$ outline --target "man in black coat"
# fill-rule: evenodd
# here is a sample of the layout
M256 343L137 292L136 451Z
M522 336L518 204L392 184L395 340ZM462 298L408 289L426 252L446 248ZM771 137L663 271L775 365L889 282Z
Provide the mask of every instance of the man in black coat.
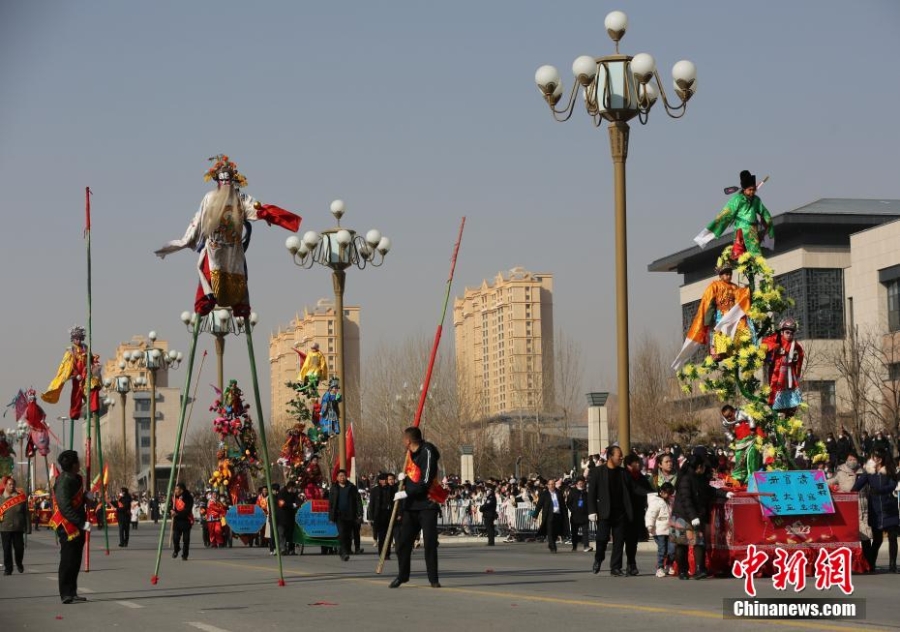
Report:
M117 518L119 535L119 547L128 547L131 523L131 514L132 498L127 488L122 487L114 504Z
M488 539L487 546L495 546L495 538L496 534L495 523L497 516L497 501L493 485L488 484L486 488L484 499L480 507L481 512Z
M388 475L384 473L380 473L377 478L377 484L370 490L369 505L369 516L373 531L373 535L379 555L384 549L385 543L388 538L388 529L393 506L392 502L394 491L387 483ZM385 558L387 560L391 559L389 546Z
M174 489L174 496L170 513L172 517L172 530L173 552L172 557L177 558L180 552L183 561L188 560L190 543L190 533L194 522L193 513L193 498L183 483L177 482Z
M589 520L598 522L596 553L592 569L595 574L599 573L611 535L613 539L613 551L611 561L610 572L613 577L622 577L626 575L622 568L623 553L627 530L635 519L632 503L633 494L642 492L633 489L631 478L621 465L623 460L623 454L620 446L610 446L607 450L607 460L605 465L591 470L588 485L588 504Z
M546 531L548 547L551 552L556 553L557 549L556 541L557 537L564 538L568 531L567 511L562 492L557 486L559 479L550 479L547 483L547 487L539 496L536 508L542 516L542 524L541 529Z
M338 470L336 484L329 490L329 519L338 526L339 554L343 561L348 561L350 557L351 545L354 524L362 517L359 510L361 503L358 490L347 478L346 470Z
M73 450L65 450L57 457L61 472L54 486L54 513L50 521L51 528L55 529L60 545L60 561L58 573L59 592L63 604L88 601L77 594L77 582L86 538L84 534L90 530L90 524L87 520L83 482L80 472L81 465L78 453Z
M288 480L283 488L277 493L276 500L275 515L279 541L283 555L296 555L293 534L296 511L299 503L294 481Z
M575 486L570 488L566 503L570 514L570 530L572 541L572 551L576 550L579 542L583 539L583 550L588 553L591 549L588 531L588 500L587 495L586 482L583 476L578 476L575 480Z
M633 518L626 527L625 540L626 571L630 575L637 576L639 572L636 565L636 554L639 541L645 539L645 529L644 518L647 507L647 495L655 493L650 482L641 472L642 461L639 455L633 453L624 458L624 464L627 476L631 483L630 496L633 514Z

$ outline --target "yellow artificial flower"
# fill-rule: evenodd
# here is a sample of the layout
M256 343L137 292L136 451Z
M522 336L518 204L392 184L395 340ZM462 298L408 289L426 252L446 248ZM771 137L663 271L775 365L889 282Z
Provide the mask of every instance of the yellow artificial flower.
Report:
M682 385L681 390L684 394L691 394L692 390L691 386L684 384L686 385Z
M704 361L703 365L708 368L711 368L715 366L715 359L711 356L707 356Z
M745 264L751 259L752 255L752 254L748 252L746 252L740 256L737 262L741 264Z
M735 367L735 360L733 357L729 357L720 363L722 367L728 370L733 370Z
M760 390L760 394L767 397L771 392L771 387L768 385L763 385Z
M708 393L709 389L708 385L704 382L699 385L699 389L701 393L705 394Z

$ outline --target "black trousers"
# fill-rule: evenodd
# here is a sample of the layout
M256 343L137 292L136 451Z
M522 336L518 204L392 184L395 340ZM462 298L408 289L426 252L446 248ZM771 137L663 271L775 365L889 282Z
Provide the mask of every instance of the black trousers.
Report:
M24 532L18 531L14 532L0 532L0 538L2 542L4 572L9 575L13 569L13 551L15 554L15 562L16 566L21 568L23 566L24 548Z
M678 566L679 575L689 575L689 568L688 545L684 545L676 544L675 549L675 559ZM705 556L705 546L697 545L693 545L695 564L695 574L706 573Z
M642 532L643 524L635 520L633 521L626 521L625 532L625 552L626 564L628 568L636 568L636 556L639 538Z
M588 523L578 523L570 522L570 529L573 551L577 548L578 544L583 540L583 547L588 548L590 543L589 540L588 527Z
M379 555L384 549L385 541L389 539L388 530L390 519L390 514L378 516L373 525L378 551ZM387 552L386 559L390 559L390 547Z
M496 517L492 514L484 516L484 524L486 529L488 542L488 546L494 546L495 544L496 531L495 524Z
M130 516L118 516L119 546L127 546L129 542L130 530L131 529Z
M548 522L546 530L547 533L548 547L551 551L557 550L556 540L559 536L561 539L564 535L564 521L565 519L562 513L550 513L548 516Z
M874 570L879 551L884 539L884 531L888 532L889 552L889 567L895 567L897 563L898 545L898 527L889 527L883 530L872 528L873 536L871 542L869 563Z
M353 550L357 553L361 551L361 523L358 521L354 521L353 524L352 536L354 549Z
M411 568L411 558L413 547L420 531L423 535L424 554L428 578L431 583L438 583L437 528L438 508L429 508L421 510L404 510L397 547L398 566L399 566L398 578L404 582L409 580Z
M350 555L353 536L353 531L356 521L354 520L345 520L338 517L336 524L338 528L339 554L342 557Z
M186 521L173 521L172 534L174 552L177 554L180 552L183 558L187 559L189 554L191 529L192 525Z
M279 542L282 553L292 553L295 549L295 543L292 541L294 520L286 516L276 520L277 524Z
M622 570L623 553L625 542L625 536L627 517L624 514L604 520L599 520L597 534L597 546L595 554L595 561L602 563L605 558L608 545L611 535L613 540L613 548L610 566L611 570Z
M85 541L85 535L83 531L74 539L68 540L64 531L60 534L61 528L57 531L60 544L60 562L58 572L59 592L62 599L77 596L77 580L80 569Z

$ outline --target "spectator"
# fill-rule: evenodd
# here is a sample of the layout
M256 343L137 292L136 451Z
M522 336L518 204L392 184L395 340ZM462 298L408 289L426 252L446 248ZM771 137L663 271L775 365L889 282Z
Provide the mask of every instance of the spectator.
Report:
M496 532L494 524L497 517L497 499L495 494L493 485L489 484L486 491L483 501L479 508L483 518L488 540L487 546L495 546L495 540Z
M828 457L828 466L833 470L837 463L837 454L838 452L837 443L833 433L829 432L826 438L825 443L826 450Z
M859 440L861 455L863 458L867 458L871 456L872 451L873 447L873 439L869 434L867 430L863 430Z
M673 457L670 453L664 453L657 458L657 466L656 470L651 476L651 484L653 488L658 491L664 483L669 483L675 485L677 478L677 470L675 466L675 461Z
M645 515L645 525L649 533L654 539L657 545L657 564L656 577L661 578L669 574L671 565L674 560L675 547L669 537L669 523L671 508L671 500L674 493L674 486L670 482L665 482L660 486L657 494L648 496L648 509Z
M883 431L879 429L876 434L872 447L872 451L873 455L876 451L880 451L887 455L892 455L892 447L890 441L885 436Z
M560 536L564 537L568 535L568 522L565 515L565 503L561 492L557 485L557 479L548 479L546 490L540 493L535 511L539 511L542 518L541 530L546 533L549 551L557 553L556 539Z
M376 543L378 554L384 552L385 542L389 542L388 531L393 505L392 501L394 490L387 484L388 474L380 473L377 478L377 485L370 490L369 517L373 531L373 539ZM385 555L386 561L391 559L390 544Z
M838 438L836 444L837 463L840 464L845 462L848 456L854 449L853 441L847 431L842 427Z
M853 487L853 492L868 488L869 524L872 528L872 543L870 548L868 561L871 568L874 571L880 547L886 531L889 539L889 572L897 574L898 530L900 523L900 512L898 508L897 493L900 488L897 484L896 470L890 453L875 447L871 460L866 465L865 472L859 476Z
M127 487L122 487L114 504L116 516L118 524L119 540L118 547L127 547L129 542L133 508L132 507L133 501Z
M826 480L832 488L845 493L852 492L859 475L860 462L857 453L851 452L844 463L839 465L834 475ZM868 495L860 493L858 503L859 536L866 559L870 559L871 551L872 530L868 520Z
M27 497L23 490L17 490L15 478L6 475L3 479L3 486L0 492L0 538L2 542L4 575L12 575L14 560L18 573L24 573L23 559L24 555L24 535L28 525Z
M282 555L296 555L293 535L296 511L299 503L294 480L288 480L285 484L284 488L279 491L276 497L276 503L275 518Z
M588 531L588 504L585 478L580 476L575 479L575 486L569 490L566 505L570 513L570 529L572 545L572 551L576 550L579 542L583 540L583 552L589 552L593 549L590 546L590 537Z
M631 454L624 459L624 464L627 475L630 479L631 485L629 491L633 515L631 521L626 527L625 553L627 573L636 577L639 573L636 563L636 556L638 541L646 540L644 517L647 507L647 497L654 491L648 480L642 473L641 468L642 464L639 455Z
M361 518L359 493L355 485L347 480L346 470L338 470L336 484L331 489L329 495L329 519L338 526L339 552L342 561L348 561L350 556L354 522Z

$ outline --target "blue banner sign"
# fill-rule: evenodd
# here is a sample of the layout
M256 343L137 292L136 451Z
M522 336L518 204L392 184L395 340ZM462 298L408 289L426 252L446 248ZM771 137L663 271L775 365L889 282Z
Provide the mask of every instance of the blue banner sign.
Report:
M296 513L295 521L302 530L306 537L315 538L336 538L338 534L337 526L329 520L329 504L327 500L312 500L304 503Z
M265 525L267 517L262 508L256 505L245 505L234 505L227 510L225 517L226 524L231 528L232 532L239 534L254 534L259 532Z
M815 514L835 514L835 508L826 479L825 472L818 470L786 471L755 472L752 477L748 486L748 491L757 495L764 517L777 516Z

